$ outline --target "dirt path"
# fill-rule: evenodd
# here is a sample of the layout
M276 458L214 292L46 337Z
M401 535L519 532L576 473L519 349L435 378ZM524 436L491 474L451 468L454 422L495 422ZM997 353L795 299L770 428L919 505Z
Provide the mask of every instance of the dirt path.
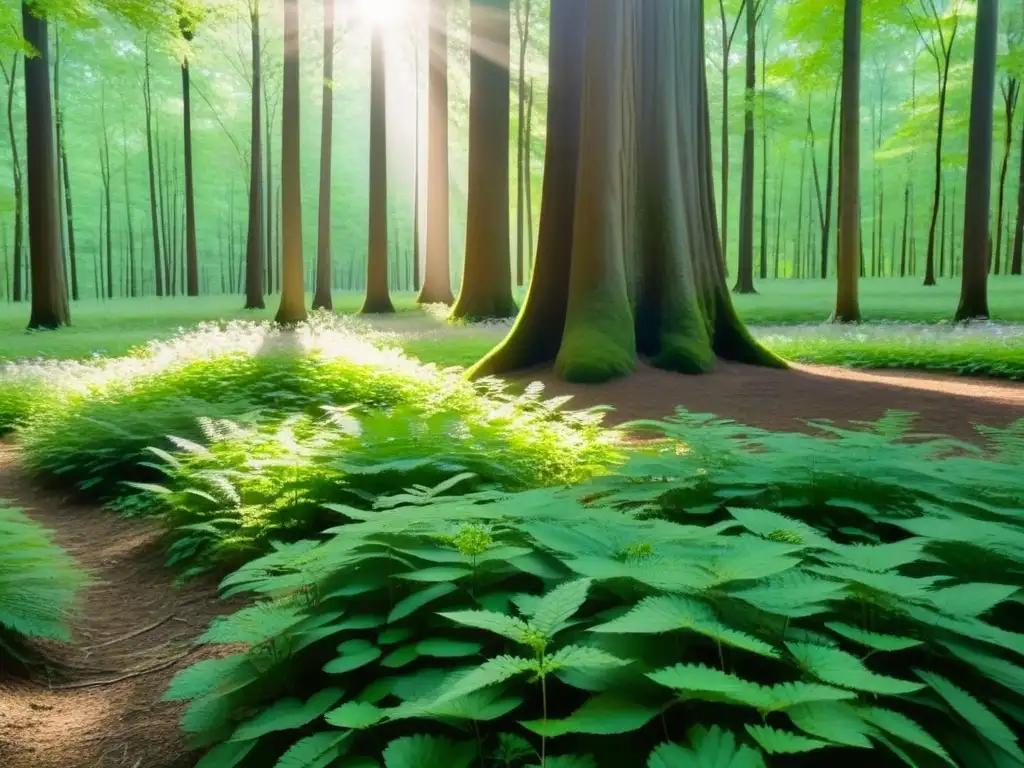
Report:
M211 618L229 607L217 599L213 583L192 583L180 589L172 585L173 573L162 566L165 556L154 527L144 522L127 520L107 512L66 502L59 493L42 491L27 482L15 464L16 455L12 446L0 444L0 495L55 532L55 538L97 581L87 592L74 627L75 638L71 646L47 645L44 649L51 660L66 669L51 685L76 686L50 689L47 684L13 681L0 674L0 765L4 768L182 768L194 764L194 757L187 755L178 725L179 707L158 701L175 672L202 657L188 642L204 631ZM110 681L133 674L119 682L90 685L94 681Z

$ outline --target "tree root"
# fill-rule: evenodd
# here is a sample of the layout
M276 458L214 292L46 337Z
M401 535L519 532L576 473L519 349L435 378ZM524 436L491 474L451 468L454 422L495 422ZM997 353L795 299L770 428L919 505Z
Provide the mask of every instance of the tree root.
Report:
M164 670L180 661L190 654L190 650L157 664L133 670L115 678L85 681L54 686L50 686L50 690L66 690L111 685L151 673Z

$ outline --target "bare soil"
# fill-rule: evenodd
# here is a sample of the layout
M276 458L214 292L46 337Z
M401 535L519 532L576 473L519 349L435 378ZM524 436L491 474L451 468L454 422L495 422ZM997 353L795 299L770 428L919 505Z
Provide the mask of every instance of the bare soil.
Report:
M158 702L174 673L202 657L190 644L213 617L237 606L218 600L212 582L192 582L181 588L173 585L173 573L163 567L164 555L155 526L68 502L61 493L38 489L22 477L13 447L0 444L0 498L9 499L54 532L57 539L97 581L86 594L72 644L43 647L53 666L50 683L17 681L0 675L0 765L4 768L185 768L194 764L177 726L180 706ZM775 430L803 430L807 419L831 419L840 424L880 418L888 408L919 412L918 431L937 432L968 440L978 438L972 424L1003 426L1024 415L1024 385L919 373L867 371L800 365L786 372L723 363L714 374L696 377L673 374L642 365L634 375L599 386L571 385L555 380L548 370L527 371L516 379L544 381L549 394L574 394L570 407L614 405L608 423L669 415L677 406Z

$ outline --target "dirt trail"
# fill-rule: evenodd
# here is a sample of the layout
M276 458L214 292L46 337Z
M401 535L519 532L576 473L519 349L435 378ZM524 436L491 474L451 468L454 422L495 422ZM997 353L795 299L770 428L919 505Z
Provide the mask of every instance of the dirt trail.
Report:
M66 501L60 493L38 489L25 479L17 465L15 448L0 443L0 495L55 533L55 538L97 581L86 593L74 625L74 640L70 645L48 644L42 648L55 668L51 680L32 683L11 679L0 672L0 765L4 768L183 768L195 763L195 756L187 755L178 723L180 707L158 701L175 672L203 657L189 642L204 631L211 618L231 607L216 598L215 584L194 582L180 588L173 585L173 573L164 568L165 550L158 543L158 529L143 521L125 520L117 515Z

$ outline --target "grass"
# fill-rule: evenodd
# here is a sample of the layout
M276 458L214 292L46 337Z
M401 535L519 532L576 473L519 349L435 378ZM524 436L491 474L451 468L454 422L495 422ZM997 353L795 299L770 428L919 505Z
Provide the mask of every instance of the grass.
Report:
M276 297L268 297L268 308L261 311L242 311L240 296L214 296L194 298L116 300L111 302L82 301L73 307L73 326L56 333L29 333L24 331L27 315L27 305L0 305L0 361L40 357L56 359L84 359L94 355L120 355L148 341L172 338L181 329L204 321L241 319L256 320L272 319L276 306ZM888 279L863 280L861 284L861 307L866 321L933 323L949 320L958 301L958 282L947 279L934 288L923 288L917 279ZM733 297L739 312L749 325L818 323L827 319L834 301L833 281L781 280L758 283L759 294ZM1024 322L1024 277L990 277L990 305L993 317L1002 322ZM335 295L335 309L341 313L357 312L363 296L354 292ZM445 363L465 365L475 361L481 345L467 346L455 349ZM400 315L416 307L414 294L395 293L392 299ZM438 355L433 344L418 344L408 350L417 355L417 347L427 355Z

